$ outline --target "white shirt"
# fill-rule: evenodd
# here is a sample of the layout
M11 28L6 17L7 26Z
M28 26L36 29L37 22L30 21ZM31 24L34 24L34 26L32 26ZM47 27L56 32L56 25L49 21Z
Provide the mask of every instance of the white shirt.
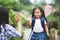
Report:
M33 32L38 32L36 33L43 32L44 31L43 27L42 27L40 19L35 19L35 24L33 30ZM44 24L47 24L45 20L44 19Z

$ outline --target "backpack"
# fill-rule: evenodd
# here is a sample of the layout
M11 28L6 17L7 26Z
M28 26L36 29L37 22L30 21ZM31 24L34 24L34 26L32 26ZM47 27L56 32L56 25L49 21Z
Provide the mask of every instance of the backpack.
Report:
M42 27L46 33L44 23L45 18L43 17L40 18L40 19ZM36 17L32 18L32 32L34 27L35 22L35 18Z

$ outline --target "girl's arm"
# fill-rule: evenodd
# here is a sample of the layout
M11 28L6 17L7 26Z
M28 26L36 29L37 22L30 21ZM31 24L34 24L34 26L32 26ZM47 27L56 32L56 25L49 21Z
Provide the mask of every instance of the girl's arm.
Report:
M18 30L21 34L22 29L21 28L21 21L17 22L18 28Z
M45 29L48 37L49 37L49 33L47 24L45 24Z
M18 31L21 32L22 31L21 28L22 30L21 26L21 22L22 18L21 18L20 14L18 14L15 16L16 22L17 20Z
M28 18L27 23L30 27L32 23L31 21L33 20L31 20L32 18L31 14Z
M45 28L48 38L49 36L49 32L46 20L44 20Z

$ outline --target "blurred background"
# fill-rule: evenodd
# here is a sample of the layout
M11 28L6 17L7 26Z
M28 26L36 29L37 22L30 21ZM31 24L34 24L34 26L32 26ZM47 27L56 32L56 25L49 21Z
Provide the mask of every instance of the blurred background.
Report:
M56 33L58 38L56 39L59 40L60 36L60 0L0 0L0 7L6 7L4 8L8 9L9 15L9 24L10 24L16 28L17 30L17 24L15 19L15 15L19 13L20 13L20 14L22 18L22 27L23 27L22 31L23 35L21 39L15 38L11 38L11 40L28 40L31 30L31 27L27 26L26 21L27 23L28 16L32 13L32 9L37 6L38 6L42 7L45 11L45 15L48 21L49 31L51 35L52 33L52 31L51 31L55 21L56 25L54 26L58 25L57 28L57 33ZM50 40L52 40L51 37ZM48 40L48 39L47 38L47 40Z

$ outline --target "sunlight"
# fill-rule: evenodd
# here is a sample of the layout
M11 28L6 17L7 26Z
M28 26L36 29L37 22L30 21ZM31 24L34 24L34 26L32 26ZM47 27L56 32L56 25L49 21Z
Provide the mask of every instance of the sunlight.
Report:
M31 0L29 1L33 4L37 4L40 3L41 0Z
M47 4L55 4L55 0L28 0L33 4L38 4L44 2Z

